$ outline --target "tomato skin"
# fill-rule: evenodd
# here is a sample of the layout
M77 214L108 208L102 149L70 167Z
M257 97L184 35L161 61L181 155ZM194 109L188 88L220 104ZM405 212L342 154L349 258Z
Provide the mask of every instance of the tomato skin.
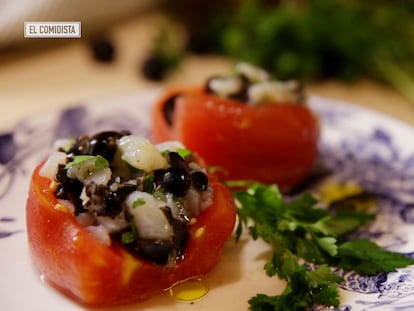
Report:
M184 258L169 266L159 266L133 256L129 253L119 244L114 242L109 246L101 244L76 222L76 217L59 207L58 202L49 186L51 181L39 175L40 164L33 172L26 207L26 217L29 247L35 267L45 281L80 303L89 306L108 306L140 301L144 300L167 289L176 282L190 277L203 275L207 273L218 263L223 245L231 235L234 227L236 211L232 196L225 186L217 181L213 176L209 176L210 182L214 192L213 204L199 215L196 223L189 228L190 237L184 254Z
M234 100L223 99L214 95L206 94L201 88L183 89L178 88L167 91L156 104L153 114L152 140L156 142L167 140L179 140L190 149L202 156L209 165L223 167L226 174L221 177L228 179L246 179L259 181L265 183L276 183L283 190L287 190L299 183L309 174L316 160L318 151L319 127L319 122L312 112L306 105L285 104L265 104L254 106L249 106ZM182 94L176 99L172 117L172 126L167 123L163 114L164 102L174 94Z

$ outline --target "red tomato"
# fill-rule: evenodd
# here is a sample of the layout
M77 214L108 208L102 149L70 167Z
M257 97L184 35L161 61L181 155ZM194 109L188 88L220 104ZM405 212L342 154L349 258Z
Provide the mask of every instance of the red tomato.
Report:
M51 181L46 178L39 176L39 166L35 170L32 177L26 208L29 245L35 266L46 281L80 303L91 306L106 306L144 300L167 289L176 282L190 277L203 275L207 273L218 263L223 245L232 233L235 221L235 208L232 196L225 186L217 181L214 177L210 176L210 184L214 191L213 204L198 216L196 223L189 228L190 236L183 259L170 266L159 266L133 256L124 249L121 245L114 242L109 246L102 245L95 239L81 226L77 222L74 216L66 211L58 202L49 186Z
M153 114L152 138L155 143L167 140L179 140L190 149L202 156L209 165L222 167L225 171L224 179L246 179L259 181L265 183L276 183L283 190L287 190L302 181L310 172L316 159L318 150L319 126L318 120L306 105L284 104L263 104L255 106L250 106L235 100L222 99L214 95L206 94L201 88L181 89L169 89L156 104ZM178 95L170 112L170 123L165 119L166 102L175 95Z

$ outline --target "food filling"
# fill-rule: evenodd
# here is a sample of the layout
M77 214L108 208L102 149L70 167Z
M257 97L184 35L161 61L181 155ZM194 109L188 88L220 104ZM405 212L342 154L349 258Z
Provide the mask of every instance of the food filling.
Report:
M182 258L188 238L188 228L196 222L197 215L212 204L212 189L209 184L206 171L195 160L194 155L179 142L168 142L156 145L151 144L148 139L125 132L102 132L92 136L82 135L74 139L65 139L56 141L55 150L42 166L40 174L52 180L51 186L59 202L57 206L73 214L79 223L103 244L120 243L131 253L159 265L166 265Z
M218 76L212 77L206 81L205 88L206 92L227 99L233 99L251 105L276 103L293 104L303 103L305 99L304 94L303 86L299 81L295 80L282 81L274 79L268 72L263 69L247 63L238 63L235 68L234 73L226 76Z
M204 85L204 89L206 93L225 99L231 99L250 106L254 106L264 104L304 104L305 100L304 89L303 85L300 81L296 80L281 81L274 78L265 70L248 63L240 63L235 66L234 72L228 75L218 76L214 76L207 79ZM182 95L178 93L166 100L163 109L165 119L169 125L172 125L172 116L174 109L176 99Z

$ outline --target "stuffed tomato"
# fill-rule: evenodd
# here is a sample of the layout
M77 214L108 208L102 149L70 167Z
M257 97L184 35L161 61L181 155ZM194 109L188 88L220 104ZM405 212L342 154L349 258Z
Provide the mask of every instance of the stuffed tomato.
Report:
M29 248L36 268L44 280L81 304L92 306L106 306L140 301L162 292L178 281L208 273L218 262L224 244L233 231L236 213L233 199L230 192L213 175L208 174L201 160L178 142L170 142L154 145L144 138L124 132L103 132L93 136L80 136L74 140L61 140L57 142L57 150L34 170L28 196L26 211Z
M268 183L277 183L282 190L289 190L307 177L314 165L318 153L319 123L316 117L304 102L303 89L297 81L280 81L272 80L267 72L247 64L239 64L235 74L223 77L214 77L208 80L204 86L168 89L156 103L153 115L152 137L155 142L174 139L180 141L194 151L201 155L209 165L218 167L223 172L222 177L226 179L248 179Z

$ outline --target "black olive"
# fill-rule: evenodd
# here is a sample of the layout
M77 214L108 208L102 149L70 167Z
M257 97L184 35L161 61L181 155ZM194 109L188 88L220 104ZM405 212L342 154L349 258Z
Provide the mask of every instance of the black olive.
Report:
M67 174L67 170L65 169L65 165L61 164L59 164L57 173L55 177L58 183L63 183L68 179Z
M133 184L130 184L124 183L119 185L117 190L116 193L120 201L120 202L124 202L129 194L138 188L137 187L137 186Z
M196 171L191 174L191 182L194 188L200 191L204 191L207 190L208 186L208 178L206 174L200 171Z
M153 182L156 186L160 186L162 184L163 180L163 176L165 172L166 171L162 169L158 169L153 172Z
M176 167L169 167L164 173L161 186L167 191L177 196L182 197L188 189L190 185L191 180L189 175L184 169Z
M83 203L81 199L80 200L80 195L83 189L83 183L75 179L66 178L62 184L61 182L54 193L57 198L71 201L74 204L75 208L75 215L79 214L79 213L84 211Z
M168 162L171 166L176 167L184 168L186 163L184 159L176 152L169 152L168 154L167 152L166 158Z
M112 131L106 131L97 134L93 136L90 140L90 154L95 155L100 155L107 159L110 163L112 161L117 149L117 140L124 136L123 133L116 132Z
M104 209L100 211L99 215L102 216L108 216L113 218L114 217L119 214L122 210L121 202L115 193L109 193L104 199Z
M112 62L115 58L115 48L113 44L109 38L107 37L100 37L98 38L94 38L91 42L91 47L94 58L98 61L107 63Z
M176 99L181 95L179 94L175 94L166 100L164 105L163 106L163 115L168 125L172 126L173 124L173 119L172 119L175 106Z
M144 76L146 78L153 81L161 81L165 76L167 70L167 66L163 60L155 55L151 55L143 62L142 67L141 69Z
M85 135L79 135L76 139L71 151L72 154L75 155L85 155L90 154L90 140L89 136Z
M184 222L179 221L171 217L169 218L170 222L172 225L174 233L173 239L173 243L175 251L176 258L181 258L184 253L187 243L189 236L189 234L187 228L187 224Z
M170 257L170 255L173 251L173 244L169 241L155 240L137 240L131 245L127 245L131 251L137 254L143 258L148 260L154 263L159 265L163 265L167 264Z

